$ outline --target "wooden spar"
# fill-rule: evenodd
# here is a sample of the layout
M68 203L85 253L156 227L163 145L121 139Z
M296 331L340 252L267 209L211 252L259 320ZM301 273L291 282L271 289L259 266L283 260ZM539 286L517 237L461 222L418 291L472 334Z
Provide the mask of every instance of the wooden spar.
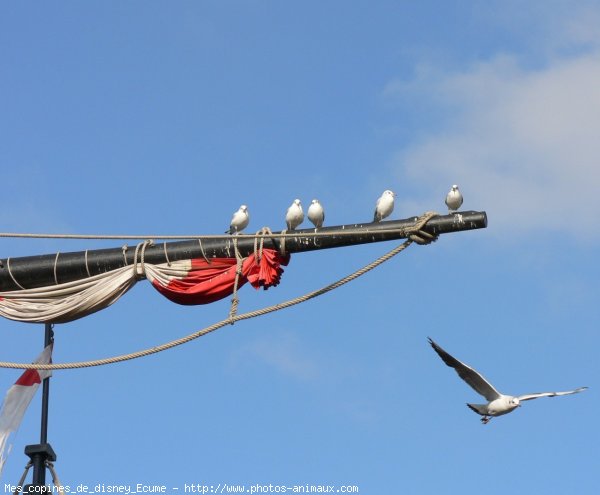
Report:
M42 287L78 280L134 264L135 246L128 249L116 248L14 258L0 260L0 292ZM407 237L406 230L415 225L417 216L408 219L324 227L317 230L320 235L316 237L314 228L287 232L294 235L285 238L285 253L296 253L402 239ZM208 239L162 243L146 246L144 256L145 262L155 264L187 259L202 258L236 257L231 236L212 236ZM486 212L464 211L457 213L433 217L422 230L434 235L488 227ZM254 251L255 235L236 235L240 255L247 256ZM282 239L274 232L273 237L265 236L263 240L263 248L282 250Z

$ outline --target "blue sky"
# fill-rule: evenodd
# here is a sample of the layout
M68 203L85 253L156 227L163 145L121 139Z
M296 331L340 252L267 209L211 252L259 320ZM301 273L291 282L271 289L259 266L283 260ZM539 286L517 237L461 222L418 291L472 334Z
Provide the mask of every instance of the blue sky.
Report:
M444 236L434 246L414 247L350 285L300 306L225 328L182 347L133 362L85 370L57 372L52 379L49 439L58 455L57 470L63 484L159 484L182 490L184 484L356 485L362 493L505 493L592 493L597 486L599 344L598 269L600 189L600 3L596 2L315 2L61 2L51 4L3 3L0 9L0 158L3 187L1 199L3 231L104 234L221 234L241 202L250 206L252 233L264 226L282 230L285 210L296 196L307 206L315 196L325 205L328 225L369 221L377 197L388 187L398 193L393 218L405 218L429 210L444 211L443 198L452 183L459 184L465 196L464 208L488 212L488 229ZM56 327L55 362L69 362L127 353L178 338L227 317L228 300L203 307L180 307L164 299L143 281L110 308L85 319ZM245 286L241 293L240 312L278 303L329 284L395 247L391 243L296 255L286 269L281 285L264 293ZM528 402L516 412L485 425L463 404L480 399L429 348L427 336L486 375L501 391L516 394L590 386L584 395ZM2 360L31 361L42 347L43 326L1 321ZM120 246L119 241L2 240L1 258ZM39 439L39 396L17 434L1 483L16 483L26 462L22 447ZM20 372L1 370L0 391L6 391Z

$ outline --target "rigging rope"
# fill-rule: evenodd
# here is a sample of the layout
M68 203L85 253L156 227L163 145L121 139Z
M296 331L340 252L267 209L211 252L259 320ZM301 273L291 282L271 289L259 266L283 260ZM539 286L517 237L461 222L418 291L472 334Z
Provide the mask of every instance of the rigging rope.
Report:
M398 246L362 268L347 276L322 288L290 300L260 309L240 314L230 314L228 318L183 337L157 346L127 354L102 359L77 362L45 364L31 363L0 362L0 368L57 370L64 369L73 369L100 366L131 360L161 352L189 342L230 324L274 312L302 303L338 288L370 271L403 251L414 242L421 245L428 244L438 239L434 236L422 230L422 229L431 218L439 214L432 212L428 212L419 217L415 225L407 229L408 239Z
M31 467L33 466L33 463L30 461L25 467L24 473L19 481L15 487L15 491L14 489L13 495L18 495L22 490L23 484Z
M62 495L64 494L64 486L60 481L57 474L53 463L49 461L45 462L47 468L50 470L54 486L56 490L56 492Z
M17 238L40 239L101 240L144 240L148 239L173 240L197 240L222 239L231 239L232 234L200 235L115 235L91 234L60 234L38 233L22 233L0 232L0 238ZM268 236L277 238L304 237L328 237L332 235L341 236L351 236L356 235L356 232L342 229L337 230L317 231L310 232L306 229L300 233L297 231L289 231L286 229L280 232L273 232ZM253 234L239 234L240 238L249 238L260 239L264 234L260 232ZM390 228L388 229L377 229L377 233L397 233L399 228ZM127 245L123 248L127 251Z
M229 318L232 325L235 321L234 318L237 313L237 309L239 304L238 290L240 278L242 275L242 264L244 259L241 255L238 249L237 236L233 240L233 244L235 252L236 262L236 269L233 290L233 296L231 302L231 306L229 314ZM256 254L256 245L255 247L255 256Z

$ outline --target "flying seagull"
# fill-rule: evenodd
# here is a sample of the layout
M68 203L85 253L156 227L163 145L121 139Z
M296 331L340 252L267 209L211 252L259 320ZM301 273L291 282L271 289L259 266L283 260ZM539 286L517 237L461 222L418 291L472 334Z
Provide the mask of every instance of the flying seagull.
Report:
M428 341L447 366L454 368L458 375L477 392L485 398L488 402L487 404L473 404L467 403L468 407L478 414L482 416L481 422L486 425L493 417L506 414L521 406L521 402L542 397L552 397L572 394L581 392L589 387L580 387L574 390L559 392L551 392L535 393L516 396L505 395L499 392L480 374L472 368L453 357L436 344L430 337Z
M323 208L318 199L313 199L307 213L309 220L314 224L315 228L321 228L324 222L325 215Z
M457 211L463 203L463 197L457 185L452 185L451 189L448 193L446 197L445 202L448 208L448 212L451 213Z
M288 230L295 230L304 220L304 214L302 208L300 199L295 199L291 205L288 209L286 215L286 224Z
M385 190L381 196L377 199L373 222L378 222L382 220L391 214L394 208L394 201L395 193L390 190Z
M225 233L233 234L237 234L247 227L249 222L249 215L248 210L246 205L241 205L239 209L233 214L232 219L230 225L230 229Z

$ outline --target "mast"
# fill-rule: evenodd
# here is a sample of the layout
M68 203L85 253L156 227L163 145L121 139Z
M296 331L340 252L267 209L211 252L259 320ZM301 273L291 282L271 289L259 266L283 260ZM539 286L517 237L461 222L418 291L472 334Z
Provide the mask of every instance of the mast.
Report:
M48 435L48 414L50 377L46 377L43 381L42 388L42 403L41 416L40 443L25 446L24 453L30 458L33 469L32 485L26 485L23 489L23 493L44 493L46 486L46 472L47 462L52 462L56 461L56 454L47 439ZM44 348L53 343L54 339L53 325L49 323L45 323Z

